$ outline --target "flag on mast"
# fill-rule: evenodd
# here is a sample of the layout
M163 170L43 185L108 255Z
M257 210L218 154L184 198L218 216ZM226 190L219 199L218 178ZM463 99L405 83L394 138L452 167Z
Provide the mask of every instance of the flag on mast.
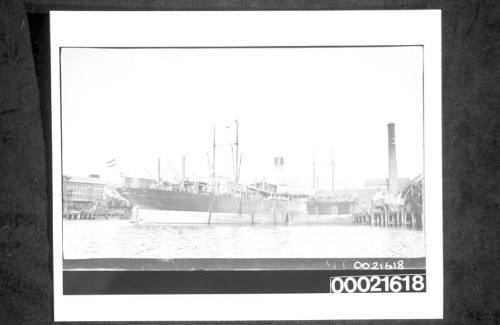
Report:
M106 166L109 168L116 166L116 158L114 158L106 162Z

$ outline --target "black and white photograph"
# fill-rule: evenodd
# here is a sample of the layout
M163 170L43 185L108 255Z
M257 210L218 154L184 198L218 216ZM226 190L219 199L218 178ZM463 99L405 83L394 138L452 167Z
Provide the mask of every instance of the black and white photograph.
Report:
M418 42L413 34L405 42L399 33L390 41L373 37L376 31L359 36L356 30L345 31L329 40L328 31L312 32L343 22L340 15L284 13L171 13L163 15L143 13L87 13L78 18L75 13L55 12L52 26L53 77L53 105L54 201L54 235L59 244L54 245L55 274L62 280L55 288L61 300L100 296L115 299L140 297L204 297L216 294L222 299L235 296L253 298L295 294L293 300L308 294L340 300L350 295L371 299L408 297L408 305L429 297L439 297L440 267L441 210L429 198L439 198L440 188L436 171L440 161L440 142L431 142L439 131L439 90L428 92L439 84L439 74L427 72L439 62L439 52L424 37ZM64 36L92 19L98 25L106 21L112 26L98 41L85 33L73 35L76 42ZM120 29L130 17L150 20L151 34L132 34ZM129 311L119 316L103 316L102 320L149 320ZM301 35L293 24L299 17L310 23ZM375 314L368 308L364 317L393 318L401 314ZM234 23L235 33L217 34L218 28ZM290 30L266 32L275 22ZM343 17L352 24L367 17L347 15ZM393 17L400 22L401 16L371 14L370 19ZM204 32L185 30L190 21ZM421 12L424 18L440 18L432 12ZM254 24L262 24L253 34L247 29ZM416 12L407 24L419 21ZM327 317L346 317L348 311Z
M378 257L425 258L424 221L422 209L423 158L422 47L320 48L197 48L133 49L61 48L63 195L63 248L65 261L82 260L79 267L97 258L141 259L204 258L287 258Z

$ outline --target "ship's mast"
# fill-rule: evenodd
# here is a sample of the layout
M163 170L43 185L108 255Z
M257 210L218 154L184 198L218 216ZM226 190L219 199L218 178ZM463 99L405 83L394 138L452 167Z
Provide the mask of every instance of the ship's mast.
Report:
M161 159L162 158L158 157L158 167L157 165L158 171L158 187L162 186L161 185L161 172L160 168L161 164Z
M239 173L241 162L241 160L239 156L239 126L237 118L235 121L236 125L236 130L235 149L236 154L235 159L235 183L238 184L239 182Z
M215 124L214 122L213 131L213 147L212 164L212 176L214 179L215 181L215 168L216 144L216 131Z
M181 187L182 191L184 191L185 181L185 155L183 155L182 158L182 170Z
M334 161L333 148L331 151L331 190L333 193L334 189L334 173L335 165Z
M315 166L316 168L315 158L314 149L313 151L313 178L312 176L313 180L312 183L313 191L316 192L316 170Z
M235 152L232 152L233 157L233 161L234 179L236 184L238 184L239 180L241 164L241 156L239 152L239 125L238 120L235 120L236 127L235 142L232 142L224 144L219 144L219 146L226 145L231 146L231 150L233 150L233 144L235 147ZM214 123L213 136L213 146L212 161L211 176L215 179L216 175L215 169L216 153L216 146L217 148L216 139L216 129Z

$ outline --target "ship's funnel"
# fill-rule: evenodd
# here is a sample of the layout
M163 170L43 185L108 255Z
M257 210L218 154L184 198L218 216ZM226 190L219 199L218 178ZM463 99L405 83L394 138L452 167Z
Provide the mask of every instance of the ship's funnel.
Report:
M397 164L396 152L395 135L395 123L390 123L386 126L388 126L388 160L389 164L388 165L389 169L388 188L389 192L393 193L397 193L399 189L398 188Z
M275 157L274 160L274 165L276 182L277 184L282 185L285 183L284 176L284 158L282 157Z

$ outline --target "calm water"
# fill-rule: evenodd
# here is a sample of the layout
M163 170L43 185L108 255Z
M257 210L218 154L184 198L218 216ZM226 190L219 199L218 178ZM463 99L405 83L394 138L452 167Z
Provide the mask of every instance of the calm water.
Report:
M402 229L347 225L205 225L201 224L187 225L178 225L155 223L132 224L127 220L64 220L64 257L68 259L101 258L314 258L375 257L425 257L424 233L420 231Z

